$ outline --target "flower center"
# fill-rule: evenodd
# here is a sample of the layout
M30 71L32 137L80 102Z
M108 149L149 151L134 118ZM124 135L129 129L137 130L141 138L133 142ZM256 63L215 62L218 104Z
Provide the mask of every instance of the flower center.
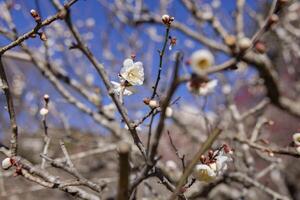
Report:
M207 69L209 66L209 61L206 59L201 59L197 62L197 66L201 69Z

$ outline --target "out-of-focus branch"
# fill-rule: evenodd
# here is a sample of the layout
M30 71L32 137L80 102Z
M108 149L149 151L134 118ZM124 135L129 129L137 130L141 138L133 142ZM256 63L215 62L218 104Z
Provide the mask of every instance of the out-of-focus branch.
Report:
M13 99L9 86L8 80L6 74L3 63L2 57L0 54L0 76L2 84L2 88L5 94L7 105L10 121L11 130L12 130L10 143L11 145L10 147L11 153L10 157L11 156L16 156L17 154L18 136L18 130L14 108Z
M287 197L282 195L260 183L257 181L244 174L237 172L238 173L234 173L228 174L228 177L233 180L239 182L243 184L250 184L258 188L264 192L268 194L274 198L274 199L285 200L289 200L291 199Z
M27 160L21 157L15 157L15 158L18 164L21 168L21 173L19 174L32 181L36 183L45 187L49 187L54 189L58 189L70 194L71 195L82 199L89 200L100 200L100 198L95 195L84 190L78 187L70 186L64 186L64 183L56 178L57 177L52 175L47 172L47 171L39 169L35 167ZM10 156L10 151L6 149L3 147L1 147L0 150L4 155L9 156ZM29 172L30 176L27 176Z
M117 200L127 200L129 196L129 184L130 168L129 161L130 149L130 145L126 143L120 143L118 147L119 159L119 176L118 191Z
M251 140L246 139L242 139L238 137L234 137L235 140L241 143L247 144L248 145L252 148L259 150L263 152L278 154L286 155L298 158L300 157L300 155L296 150L296 149L287 148L273 147L268 147L249 141Z

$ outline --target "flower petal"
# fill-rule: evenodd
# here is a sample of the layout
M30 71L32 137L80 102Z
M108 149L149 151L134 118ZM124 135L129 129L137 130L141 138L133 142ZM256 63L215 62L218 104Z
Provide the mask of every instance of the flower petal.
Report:
M132 59L128 58L129 59L125 59L123 62L123 68L127 68L133 66L134 63Z

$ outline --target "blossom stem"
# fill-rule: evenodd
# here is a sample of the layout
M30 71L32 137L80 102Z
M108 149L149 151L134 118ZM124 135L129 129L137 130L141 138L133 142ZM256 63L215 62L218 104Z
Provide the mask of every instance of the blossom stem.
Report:
M165 53L165 51L168 41L170 29L170 25L168 25L166 29L164 41L163 47L161 51L159 51L160 60L159 61L159 67L157 77L155 84L153 88L153 92L151 98L152 100L155 97L157 90L160 79L162 68L163 61L163 57Z

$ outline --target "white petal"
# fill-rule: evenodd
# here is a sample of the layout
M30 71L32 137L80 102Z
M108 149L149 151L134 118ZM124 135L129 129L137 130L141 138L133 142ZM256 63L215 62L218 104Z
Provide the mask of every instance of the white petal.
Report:
M200 49L200 50L195 51L191 56L190 62L191 60L191 66L194 72L200 75L203 71L214 64L214 58L213 54L209 51L204 49Z
M134 63L132 59L128 58L129 59L125 59L123 62L123 68L127 68L132 66Z
M111 81L111 82L113 86L114 93L117 93L115 94L120 95L122 91L122 88L120 83L113 81ZM133 92L125 88L124 92L123 90L123 95L124 95L128 96L133 94Z
M195 166L194 173L193 175L200 181L203 181L208 182L212 180L216 177L216 173L215 172L212 168L205 164L199 164Z
M300 133L297 133L293 134L293 140L296 145L300 145Z
M214 79L215 80L212 80L207 83L203 86L202 85L199 89L199 95L204 96L208 95L209 94L213 93L213 92L215 89L218 83L218 80Z

